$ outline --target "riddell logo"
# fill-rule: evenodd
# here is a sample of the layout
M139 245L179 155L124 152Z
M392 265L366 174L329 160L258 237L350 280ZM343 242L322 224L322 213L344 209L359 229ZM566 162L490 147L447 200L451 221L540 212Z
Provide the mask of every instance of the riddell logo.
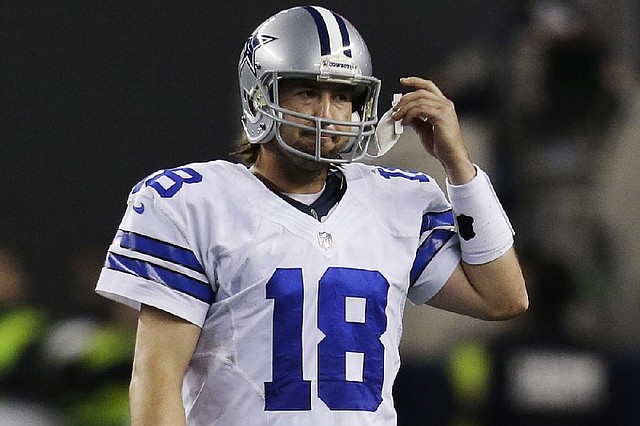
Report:
M320 63L320 69L321 75L328 76L332 74L350 76L356 75L360 73L358 65L349 58L338 55L330 56L323 57Z
M351 70L355 69L355 65L347 63L344 63L332 61L327 64L331 68L338 68L346 70Z

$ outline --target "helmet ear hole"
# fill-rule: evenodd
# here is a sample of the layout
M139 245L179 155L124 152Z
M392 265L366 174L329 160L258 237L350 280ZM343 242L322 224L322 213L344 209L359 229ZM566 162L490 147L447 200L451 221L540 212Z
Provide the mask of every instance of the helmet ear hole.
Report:
M267 104L262 93L258 88L252 91L250 98L250 102L248 102L249 106L254 117L257 116L258 112L267 105Z
M253 100L251 95L245 91L243 91L244 103L247 106L248 110L252 117L255 117L257 113L257 109L255 107L255 103Z

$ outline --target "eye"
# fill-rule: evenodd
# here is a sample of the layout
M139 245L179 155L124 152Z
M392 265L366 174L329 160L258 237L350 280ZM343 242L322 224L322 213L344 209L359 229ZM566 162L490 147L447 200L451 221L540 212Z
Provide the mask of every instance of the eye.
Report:
M304 99L312 99L316 97L317 97L317 93L315 90L309 89L303 89L298 92L298 96Z
M349 92L339 92L341 93L337 93L335 97L336 99L337 100L341 102L351 102L352 100L352 94Z

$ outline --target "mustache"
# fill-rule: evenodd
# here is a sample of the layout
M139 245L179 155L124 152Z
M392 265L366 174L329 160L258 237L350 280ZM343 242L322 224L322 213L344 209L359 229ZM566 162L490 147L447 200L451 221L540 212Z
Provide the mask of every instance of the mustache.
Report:
M307 136L311 137L316 138L317 136L318 131L314 130L302 130L301 133L302 136ZM324 138L325 137L329 137L333 139L339 138L342 136L324 132L320 129L320 136Z

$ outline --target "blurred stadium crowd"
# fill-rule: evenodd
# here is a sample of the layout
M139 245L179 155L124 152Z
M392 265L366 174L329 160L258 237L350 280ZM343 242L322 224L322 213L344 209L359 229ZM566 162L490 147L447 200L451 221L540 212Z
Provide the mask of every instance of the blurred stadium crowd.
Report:
M474 159L488 170L514 226L530 292L531 308L523 317L506 323L490 324L408 305L402 350L404 363L394 389L400 425L640 425L640 237L640 84L637 59L615 49L570 2L531 1L529 18L503 47L472 43L451 53L430 76L455 103ZM107 247L86 247L69 259L68 293L73 310L61 312L36 298L28 265L17 249L0 241L0 425L127 425L127 392L135 335L136 313L95 296L93 291ZM409 131L382 161L387 165L425 171L442 180L438 166L415 155L418 142Z

